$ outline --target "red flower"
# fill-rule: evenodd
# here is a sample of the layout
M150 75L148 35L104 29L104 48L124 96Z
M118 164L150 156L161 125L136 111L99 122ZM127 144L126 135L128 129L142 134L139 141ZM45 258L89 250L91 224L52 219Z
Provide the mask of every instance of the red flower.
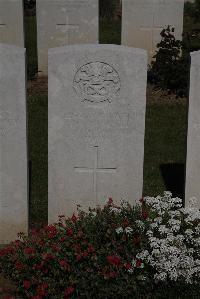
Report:
M66 270L69 270L70 268L70 267L69 263L65 260L60 260L59 262L60 266Z
M139 267L141 266L142 262L141 260L136 260L136 267L140 268Z
M89 245L87 250L89 254L90 253L92 253L96 250L95 249L92 245Z
M24 269L24 265L20 262L16 261L15 264L15 268L18 270L23 270Z
M125 269L127 269L127 270L131 268L132 268L132 267L131 263L127 263L125 264L124 265Z
M88 252L86 251L85 250L82 254L83 257L87 257L88 256Z
M82 257L82 255L81 254L77 254L76 257L76 261L80 261Z
M47 283L42 283L44 284L39 285L37 289L37 295L43 296L47 296L48 292L47 290L49 286L48 285Z
M35 254L35 249L33 248L28 247L24 249L24 253L27 254L31 255L34 254Z
M19 240L15 240L14 242L14 246L18 248L22 245L22 242Z
M111 205L113 204L113 200L110 196L110 198L108 198L108 203L106 204Z
M42 269L42 265L40 264L34 264L32 267L33 270L38 270Z
M48 253L46 253L42 254L42 256L43 260L48 261L54 259L54 256L52 254Z
M24 281L23 282L23 286L25 289L29 289L31 286L31 285L30 281L26 280Z
M61 250L61 249L58 245L54 244L51 245L52 251L56 252L60 252Z
M146 210L142 210L142 218L145 220L148 218L149 214Z
M64 294L65 298L67 298L74 292L75 288L73 287L67 287L69 288L65 289Z
M119 266L121 261L120 257L114 255L112 256L107 256L107 260L109 264Z
M71 218L72 222L76 223L75 222L77 221L78 217L77 218L73 212L73 216Z
M66 231L67 235L68 236L72 236L73 234L73 230L71 228L67 229L67 233Z
M58 240L61 242L67 241L65 240L68 238L65 237L63 237Z
M14 253L14 248L13 248L9 246L10 247L6 247L1 250L0 251L0 256L2 257L6 255Z
M58 232L56 227L54 225L50 225L46 227L47 234L48 238L52 239L53 238L57 235L57 231Z

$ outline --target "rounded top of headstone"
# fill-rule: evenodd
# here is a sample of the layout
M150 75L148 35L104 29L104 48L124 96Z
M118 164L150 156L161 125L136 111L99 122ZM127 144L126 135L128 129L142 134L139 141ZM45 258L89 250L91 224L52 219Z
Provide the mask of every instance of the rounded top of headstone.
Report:
M130 47L120 45L108 44L75 44L77 45L73 45L58 47L49 49L48 51L49 55L58 54L67 52L80 51L80 52L84 51L88 51L93 52L103 50L119 52L130 53L137 55L141 55L142 56L147 57L147 51L143 49Z

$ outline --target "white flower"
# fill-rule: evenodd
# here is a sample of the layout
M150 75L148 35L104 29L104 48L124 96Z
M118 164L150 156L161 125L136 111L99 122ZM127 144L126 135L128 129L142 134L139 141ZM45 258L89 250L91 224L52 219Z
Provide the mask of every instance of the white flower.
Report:
M97 214L95 211L92 211L91 214L94 218Z
M120 227L116 229L115 230L117 234L123 233L123 229L124 228Z
M131 227L126 227L125 229L125 233L130 234L134 231L133 230Z
M140 268L144 268L144 263L141 263Z
M137 220L135 221L137 228L138 226L142 233L143 231L144 233L145 228L145 224L140 220Z
M110 210L110 212L119 213L121 212L121 209L116 207L111 207Z
M134 272L133 268L130 268L126 271L131 274Z
M175 281L179 279L188 283L198 282L200 278L200 210L193 207L182 208L182 200L179 198L172 198L172 194L169 192L165 192L164 196L150 197L145 198L146 203L154 214L158 216L150 221L150 230L147 231L146 234L150 248L148 254L148 256L144 257L145 262L153 267L156 273L154 279L158 281L163 281L169 279ZM140 253L135 257L140 258ZM186 224L188 228L184 228L184 224Z
M131 263L132 267L136 267L136 260L134 258Z

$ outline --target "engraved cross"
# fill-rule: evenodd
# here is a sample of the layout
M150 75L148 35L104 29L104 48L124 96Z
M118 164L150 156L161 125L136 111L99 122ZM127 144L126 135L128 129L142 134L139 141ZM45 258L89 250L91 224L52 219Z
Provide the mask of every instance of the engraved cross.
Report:
M93 153L94 151L94 164L92 168L84 167L74 167L75 172L82 173L92 173L93 175L93 189L94 197L97 204L97 194L98 188L97 174L100 173L108 173L112 174L116 173L117 168L116 167L110 168L102 168L98 166L99 162L99 148L98 146L94 146Z
M56 28L62 32L62 33L66 34L66 43L69 44L70 42L71 33L75 31L78 31L79 29L79 25L77 24L70 23L69 18L70 17L66 16L65 21L61 23L58 23L56 26Z

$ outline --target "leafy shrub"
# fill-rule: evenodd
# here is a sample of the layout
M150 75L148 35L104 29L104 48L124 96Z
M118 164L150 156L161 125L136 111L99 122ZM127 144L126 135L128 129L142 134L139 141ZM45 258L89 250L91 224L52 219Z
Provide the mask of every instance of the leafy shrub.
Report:
M174 35L174 28L169 26L160 32L161 37L161 41L157 45L158 50L157 50L148 72L148 76L149 82L154 84L165 90L176 93L179 96L183 96L187 95L188 91L189 71L189 67L190 63L189 54L188 50L184 49L182 41L176 39Z
M200 211L194 208L185 209L181 207L181 199L173 198L169 192L165 192L164 196L142 198L139 204L134 207L123 201L120 206L115 206L111 198L103 208L90 209L88 213L79 210L78 215L67 219L61 215L58 223L47 226L39 231L32 231L29 237L20 234L21 240L16 240L0 251L0 271L17 283L18 287L18 292L26 298L38 299L47 298L125 298L148 298L155 298L157 292L163 295L163 290L168 287L168 291L174 288L176 296L180 294L180 286L184 292L191 289L192 283L195 294L200 295L200 290L198 282L200 277Z

